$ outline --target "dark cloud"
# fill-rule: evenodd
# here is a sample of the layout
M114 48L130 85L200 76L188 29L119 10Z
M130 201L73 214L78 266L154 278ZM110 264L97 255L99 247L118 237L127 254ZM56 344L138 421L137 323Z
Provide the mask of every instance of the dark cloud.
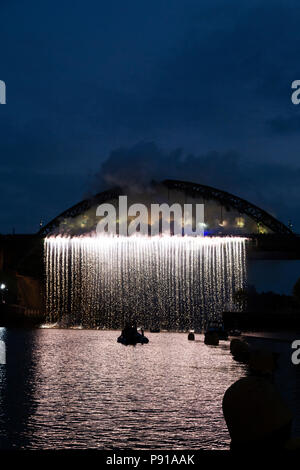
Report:
M99 191L115 186L128 187L142 191L152 180L159 181L166 179L176 179L195 182L219 188L242 197L272 213L286 223L291 220L300 227L300 196L299 192L300 180L300 168L296 169L283 164L270 164L262 162L254 165L244 162L240 155L234 151L220 152L216 151L198 155L187 154L181 149L176 149L172 151L165 151L152 142L144 142L130 147L117 149L111 152L107 159L103 162L92 185L95 191Z
M239 156L234 152L227 152L223 153L215 152L210 152L204 155L198 156L190 154L185 154L182 149L176 149L172 151L166 151L160 148L153 142L142 142L130 147L123 147L112 151L107 159L102 163L100 171L97 175L95 183L95 188L104 189L114 186L143 188L149 184L153 180L158 181L168 178L195 181L195 177L204 184L208 184L214 181L222 187L238 183L237 182L239 167Z

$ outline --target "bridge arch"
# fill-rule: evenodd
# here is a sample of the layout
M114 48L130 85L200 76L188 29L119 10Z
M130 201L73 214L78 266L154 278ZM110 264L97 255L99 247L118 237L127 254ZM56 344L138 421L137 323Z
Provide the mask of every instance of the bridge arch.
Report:
M167 179L158 184L154 184L154 186L160 186L169 192L174 191L182 193L187 197L200 200L203 202L208 201L213 201L219 206L228 211L233 211L237 214L245 216L256 224L257 227L265 227L268 232L277 235L293 235L292 230L280 221L266 211L251 203L246 200L225 191L209 186L191 182L172 180ZM46 236L57 231L60 227L67 226L69 222L81 216L88 218L88 213L96 206L105 202L115 200L125 192L120 188L113 188L113 189L99 193L89 198L83 200L64 211L40 229L39 236ZM84 228L84 220L83 223L83 230Z

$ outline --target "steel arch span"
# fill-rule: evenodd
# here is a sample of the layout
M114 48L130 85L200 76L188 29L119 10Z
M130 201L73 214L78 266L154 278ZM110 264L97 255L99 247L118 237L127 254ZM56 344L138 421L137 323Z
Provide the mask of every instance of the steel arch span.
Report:
M170 189L180 190L194 197L197 196L207 200L212 199L227 207L235 209L241 213L247 215L257 223L260 223L266 226L276 234L281 235L293 235L292 230L273 216L257 206L239 197L227 192L208 186L200 184L174 180L165 180L163 183Z
M226 208L236 210L241 214L249 217L258 224L262 224L275 234L280 235L293 235L292 230L273 216L264 210L242 198L222 190L209 186L196 183L174 180L164 180L161 184L169 190L173 190L180 191L187 195L195 198L199 197L204 200L213 200ZM74 205L60 214L39 230L38 235L42 236L46 236L50 234L58 228L64 219L74 218L84 213L94 206L108 201L116 199L125 192L120 188L115 188L110 190L99 193Z

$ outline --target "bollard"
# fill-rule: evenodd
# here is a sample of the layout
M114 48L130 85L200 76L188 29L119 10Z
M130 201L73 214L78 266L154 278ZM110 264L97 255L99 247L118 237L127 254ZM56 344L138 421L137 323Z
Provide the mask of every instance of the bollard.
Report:
M256 449L265 450L271 449L275 450L283 448L288 441L291 433L292 415L275 386L268 380L262 377L250 376L239 380L229 387L225 393L222 404L224 417L228 428L231 439L231 450L248 450L255 451Z
M256 375L261 375L272 376L276 369L277 365L277 358L275 354L269 351L265 350L255 350L250 352L249 366L252 373Z
M247 363L249 361L250 357L250 348L247 342L246 341L235 338L231 340L230 347L230 351L234 358L238 361Z

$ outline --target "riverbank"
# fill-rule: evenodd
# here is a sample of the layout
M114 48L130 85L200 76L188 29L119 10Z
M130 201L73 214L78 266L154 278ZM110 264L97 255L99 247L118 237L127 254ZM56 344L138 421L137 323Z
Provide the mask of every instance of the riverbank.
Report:
M256 339L260 340L273 341L278 342L291 343L296 339L300 339L300 330L298 331L285 331L279 332L281 331L273 332L275 331L255 332L246 332L242 334L242 337L247 341L255 340Z
M45 322L45 314L38 309L28 308L19 305L9 304L0 304L0 327L12 327L16 328L31 327L38 327Z
M262 311L257 311L253 312L223 312L223 322L226 330L237 329L246 332L274 332L278 333L288 331L292 332L295 331L300 331L300 311L282 311L278 312Z

